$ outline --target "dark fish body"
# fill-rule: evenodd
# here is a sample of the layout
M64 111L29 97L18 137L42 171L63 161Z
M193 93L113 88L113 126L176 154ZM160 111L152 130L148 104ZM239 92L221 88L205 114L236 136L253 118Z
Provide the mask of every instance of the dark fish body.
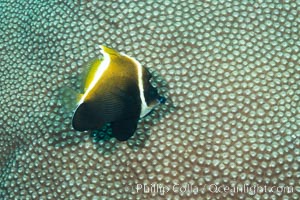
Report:
M72 125L75 130L82 131L99 129L106 123L111 123L113 134L118 140L126 140L133 135L136 129L139 118L148 114L155 106L164 101L164 98L159 96L156 89L150 84L151 75L146 68L142 67L138 61L128 55L118 52L113 49L103 46L101 46L103 56L103 60L99 58L90 63L90 70L86 77L84 87L84 93L79 96L77 107L74 113L72 121Z

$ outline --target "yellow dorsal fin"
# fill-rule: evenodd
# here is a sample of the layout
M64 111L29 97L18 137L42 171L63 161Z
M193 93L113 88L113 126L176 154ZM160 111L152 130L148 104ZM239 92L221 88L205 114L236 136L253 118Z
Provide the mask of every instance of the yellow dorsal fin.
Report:
M91 83L92 82L96 72L101 63L103 59L104 58L97 58L91 61L87 64L87 69L86 74L83 85L83 90L85 93L88 87Z
M105 52L110 55L116 55L116 56L120 55L120 53L113 49L105 46L103 45L100 46L103 52Z

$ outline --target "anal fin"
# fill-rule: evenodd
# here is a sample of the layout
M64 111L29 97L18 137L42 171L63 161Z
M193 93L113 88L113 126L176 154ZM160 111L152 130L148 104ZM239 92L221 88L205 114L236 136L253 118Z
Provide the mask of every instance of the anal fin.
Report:
M138 119L138 118L136 119L130 119L118 121L112 123L112 130L113 136L117 138L118 140L123 141L128 140L134 133L137 127Z
M75 112L73 116L72 123L73 128L78 131L95 130L101 128L104 124L105 122L95 115L95 113L89 108L88 104L84 103L80 104L82 105L79 105Z

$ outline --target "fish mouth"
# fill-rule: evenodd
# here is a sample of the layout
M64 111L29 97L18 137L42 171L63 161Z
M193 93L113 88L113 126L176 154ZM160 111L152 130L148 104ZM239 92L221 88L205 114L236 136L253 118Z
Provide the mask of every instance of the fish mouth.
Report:
M150 109L151 107L151 110L158 106L162 104L166 104L165 103L167 99L164 97L159 96L159 97L154 99L150 102L151 103L147 105Z
M167 99L164 97L160 96L157 100L158 100L159 104L165 104L165 103Z

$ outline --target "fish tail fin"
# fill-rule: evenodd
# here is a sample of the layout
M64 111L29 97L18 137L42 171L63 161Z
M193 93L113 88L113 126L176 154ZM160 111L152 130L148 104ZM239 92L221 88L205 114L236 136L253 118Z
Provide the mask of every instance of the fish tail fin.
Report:
M81 99L83 95L83 94L78 93L72 89L68 87L65 87L60 90L60 100L62 104L62 105L65 109L69 111L73 111L77 108L78 104Z

